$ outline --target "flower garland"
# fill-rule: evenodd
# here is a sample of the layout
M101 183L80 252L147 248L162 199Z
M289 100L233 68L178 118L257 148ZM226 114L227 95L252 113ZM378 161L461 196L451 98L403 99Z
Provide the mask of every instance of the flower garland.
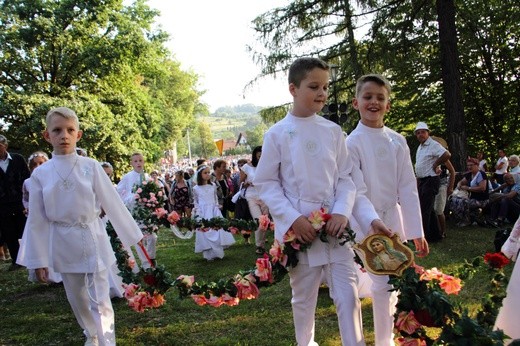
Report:
M288 267L295 267L298 263L297 251L305 251L310 245L304 244L297 240L294 230L290 229L285 235L282 243L275 240L269 252L262 257L257 259L255 268L241 271L232 277L214 282L195 281L195 276L181 275L175 280L171 280L170 274L165 271L163 266L142 270L137 274L131 273L131 268L126 261L119 266L125 285L125 296L130 307L137 312L142 312L150 308L157 308L165 303L164 294L170 287L177 287L180 298L190 297L199 305L208 305L216 307L223 305L235 306L239 304L240 300L256 299L259 294L259 288L272 285L282 280L287 273ZM258 223L244 220L230 220L219 218L195 220L191 219L169 217L177 227L192 229L196 228L202 231L214 228L222 228L235 234L245 228L249 230L259 228L263 230L274 229L274 223L266 216L261 216ZM311 213L309 219L321 240L327 242L326 233L323 227L331 216L323 209ZM342 246L349 241L353 242L355 235L352 230L348 229L339 239ZM118 257L127 261L125 255ZM124 251L121 245L118 251Z
M483 261L488 264L493 276L490 293L483 298L482 309L478 313L476 319L471 318L467 312L454 307L447 295L457 295L462 288L461 278L445 274L436 268L426 269L417 265L407 268L400 277L392 276L389 281L399 293L394 318L396 331L399 336L395 339L396 344L406 346L411 345L456 344L465 345L500 344L506 337L502 331L493 331L494 322L506 293L508 280L502 268L510 262L502 253L494 253L475 258L472 262L466 262L458 274L462 279L471 278ZM196 304L217 307L224 305L233 306L238 305L240 301L259 298L259 288L270 286L282 280L290 268L298 264L298 252L306 250L310 245L304 244L297 240L294 230L289 229L281 243L275 240L269 252L256 260L255 268L241 271L232 277L214 282L196 281L193 275L180 275L174 280L164 271L164 267L151 268L138 276L145 284L140 285L133 283L127 285L125 295L131 308L139 312L164 305L164 294L170 287L177 287L180 298L191 297ZM272 222L267 218L260 219L258 224L252 224L244 220L228 220L220 218L205 220L196 220L174 217L170 217L170 222L179 227L203 231L212 228L223 228L236 234L238 228L255 229L259 224L262 229L274 228ZM311 213L308 219L318 234L321 241L328 242L324 226L331 216L323 209ZM350 242L355 245L355 233L347 228L340 238L340 245ZM440 336L433 340L427 333L426 327L435 327L442 328ZM360 257L356 257L355 261L363 267Z
M169 213L164 209L165 197L164 193L161 189L153 180L149 179L144 181L134 187L134 193L135 205L131 211L132 216L141 230L145 235L154 233L158 231L161 225L168 225L169 219L167 218L174 217L167 214Z
M426 345L441 344L464 345L492 345L504 340L505 336L502 331L492 331L500 307L504 298L508 280L503 272L503 268L509 261L503 254L499 253L487 254L483 258L484 262L488 264L493 276L490 293L484 297L481 311L477 314L476 319L472 319L467 312L454 307L447 296L459 294L462 287L461 279L443 273L436 268L427 270L420 266L416 265L406 269L401 277L392 277L389 281L399 293L394 317L396 330L399 336L395 341L397 345ZM463 267L459 272L459 276L465 278L471 277L482 262L482 257L477 257L471 262L466 261ZM440 336L436 339L432 339L427 333L426 327L432 327L443 328Z

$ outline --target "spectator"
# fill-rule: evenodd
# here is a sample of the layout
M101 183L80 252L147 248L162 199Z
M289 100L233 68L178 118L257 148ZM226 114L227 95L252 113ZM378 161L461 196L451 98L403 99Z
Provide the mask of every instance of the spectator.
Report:
M446 219L444 214L446 205L447 197L451 195L453 192L455 181L455 170L450 160L448 160L440 166L439 170L439 174L440 182L439 191L435 198L434 209L438 219L440 231L442 238L446 237ZM433 139L438 142L447 150L448 148L447 142L443 138L432 136Z
M232 174L231 181L232 179L233 188L236 194L240 188L240 183L241 169L244 165L248 163L248 160L246 159L239 159L237 162L238 171Z
M175 173L175 179L172 184L170 198L170 205L172 206L172 210L176 211L179 215L190 218L193 206L193 194L191 181L184 178L184 172L181 170Z
M435 197L439 191L440 183L440 178L436 171L439 166L447 161L451 156L450 152L444 148L437 142L430 138L428 125L423 122L418 122L415 129L415 134L420 144L416 153L416 164L415 169L418 182L418 191L419 195L424 233L428 242L440 241L442 237L439 227L438 219L435 213L434 208Z
M498 184L503 184L504 182L504 175L508 170L508 159L506 156L505 150L503 149L499 149L498 152L499 158L495 166L496 179Z
M469 194L469 198L453 197L450 202L450 208L461 221L457 225L460 227L468 226L477 220L477 216L479 211L487 206L489 199L488 181L486 173L479 170L478 160L474 158L467 158L467 167L469 172L465 174L462 180L457 184L457 188L463 191L467 191Z
M10 253L12 263L9 269L10 271L22 268L16 261L19 249L19 241L22 237L24 230L26 219L24 212L24 206L22 202L22 187L25 180L31 175L27 164L25 160L21 155L8 152L8 139L4 136L0 134L0 244L6 243Z
M261 215L268 215L269 211L267 206L260 198L259 193L253 182L258 164L262 153L262 146L258 146L253 149L251 162L242 166L241 171L240 181L246 189L245 197L248 203L249 209L254 220L255 219L259 219ZM266 231L259 228L255 232L256 254L263 255L265 251Z
M479 170L486 172L487 172L488 168L487 165L487 161L484 157L484 153L481 151L479 151L476 157L479 162Z
M213 164L213 172L211 176L211 180L217 187L217 191L218 203L221 209L222 214L224 218L227 218L227 213L230 208L231 198L225 175L225 172L227 168L227 162L221 159L217 159ZM197 180L197 184L199 183Z
M520 183L520 159L518 155L510 155L509 158L509 173L511 173L516 183Z
M510 221L517 220L520 214L520 186L516 183L512 174L506 173L504 176L505 183L501 185L497 188L491 191L492 193L500 191L501 192L493 201L491 205L491 224L496 227L501 227L506 219Z

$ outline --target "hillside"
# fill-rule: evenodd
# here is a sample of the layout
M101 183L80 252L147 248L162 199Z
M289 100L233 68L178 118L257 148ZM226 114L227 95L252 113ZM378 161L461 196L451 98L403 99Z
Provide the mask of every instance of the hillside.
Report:
M200 120L206 122L209 126L215 139L236 139L239 133L253 128L261 122L259 111L263 108L250 104L244 105L220 107L211 115L200 118Z

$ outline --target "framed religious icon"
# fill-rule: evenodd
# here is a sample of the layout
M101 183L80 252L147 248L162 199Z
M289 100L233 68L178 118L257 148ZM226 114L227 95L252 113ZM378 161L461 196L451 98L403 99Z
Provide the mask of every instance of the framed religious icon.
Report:
M391 237L380 234L374 234L367 237L360 243L354 245L354 249L363 262L365 269L374 274L379 275L394 275L401 276L403 271L413 263L414 259L413 251L401 242L399 237L396 233Z

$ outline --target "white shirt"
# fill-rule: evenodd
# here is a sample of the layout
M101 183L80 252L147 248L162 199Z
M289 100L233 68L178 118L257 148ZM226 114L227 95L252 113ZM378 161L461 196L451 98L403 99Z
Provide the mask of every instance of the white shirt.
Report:
M148 180L149 178L146 173L139 173L133 170L123 176L118 184L116 189L124 203L128 208L132 209L135 204L135 198L134 187L142 182L143 179Z
M102 208L110 220L124 246L135 245L142 237L142 233L118 195L98 161L74 153L69 155L53 155L52 159L35 169L31 176L31 180L28 217L23 236L17 262L31 269L50 267L60 273L93 273L110 267L116 261L108 236L99 216ZM62 180L70 181L69 188L63 189Z
M424 143L420 144L417 150L416 155L416 164L415 169L417 178L423 178L437 175L435 171L433 166L437 159L443 155L447 150L440 144L436 141L429 137Z
M502 162L504 163L500 169L496 169L495 173L498 174L502 174L502 175L506 173L508 168L508 159L505 155L504 157L499 158L496 164L496 166Z
M370 128L359 122L356 128L348 137L346 141L349 154L355 166L359 167L363 174L364 181L367 189L366 196L372 203L382 221L404 241L423 237L422 219L416 181L410 156L410 151L405 138L398 133L386 127L378 128ZM357 234L359 229L355 229L353 224L353 228Z
M275 223L275 236L281 243L284 235L296 219L301 215L308 217L310 213L322 207L326 207L329 213L340 214L350 218L354 208L357 217L366 231L377 215L373 207L363 193L357 193L353 180L352 162L348 158L343 132L339 126L317 115L304 118L296 117L289 113L286 117L270 128L264 136L262 155L256 170L254 185L259 189L260 197L268 206ZM307 252L300 253L300 263L308 263L311 267L339 261L352 261L351 255L343 247L336 244L333 238L327 244L316 238ZM365 188L361 180L361 192ZM354 202L358 203L355 209Z
M248 164L244 164L240 169L246 174L246 178L245 182L248 182L253 183L256 171L256 167L253 166ZM246 194L246 198L259 198L258 189L253 185L249 185L251 186L247 187Z
M7 156L5 160L1 160L0 158L0 167L5 173L7 170L9 165L9 161L13 158L11 156L7 151Z

